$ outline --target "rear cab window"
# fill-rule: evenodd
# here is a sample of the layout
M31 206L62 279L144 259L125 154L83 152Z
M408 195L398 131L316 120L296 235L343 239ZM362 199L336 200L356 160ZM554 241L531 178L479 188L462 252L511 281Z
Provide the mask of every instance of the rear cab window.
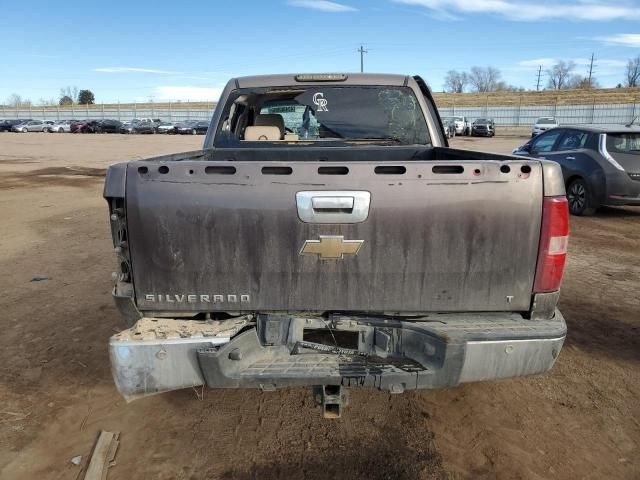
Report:
M215 146L234 147L255 147L258 141L273 143L284 142L292 146L328 146L347 143L373 143L407 145L419 144L426 145L431 143L425 118L419 103L412 89L408 87L384 86L362 86L307 85L272 88L240 89L231 94L214 140Z

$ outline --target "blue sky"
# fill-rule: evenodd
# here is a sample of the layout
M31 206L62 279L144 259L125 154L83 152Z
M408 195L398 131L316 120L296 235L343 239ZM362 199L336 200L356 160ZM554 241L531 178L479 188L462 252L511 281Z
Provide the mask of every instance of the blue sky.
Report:
M164 2L160 1L58 2L31 0L3 3L0 16L4 45L0 59L0 104L13 92L32 100L57 98L61 87L72 85L93 90L98 102L188 100L215 100L228 78L240 75L289 72L358 71L359 63L358 45L366 46L365 71L421 74L437 92L448 69L466 70L475 65L499 67L506 82L527 88L534 87L538 65L548 66L558 59L573 60L577 65L575 73L585 74L592 51L596 57L595 77L604 86L614 86L623 80L626 59L640 55L640 0L367 0L271 0Z

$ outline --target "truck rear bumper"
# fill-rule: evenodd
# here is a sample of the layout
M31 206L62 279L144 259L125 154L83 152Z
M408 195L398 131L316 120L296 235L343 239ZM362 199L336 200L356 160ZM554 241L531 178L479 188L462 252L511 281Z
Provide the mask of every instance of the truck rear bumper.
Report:
M416 321L401 321L389 318L339 316L329 319L279 315L259 315L257 319L242 316L231 328L218 321L215 331L197 332L194 336L186 330L176 338L147 338L140 340L140 325L112 337L109 345L114 379L120 393L128 400L160 392L203 385L215 388L259 388L266 390L292 386L330 385L375 387L395 394L405 390L447 387L466 382L495 379L541 373L552 367L564 341L567 325L557 309L552 320L526 320L516 314L432 315ZM315 332L329 333L330 342L309 340ZM160 322L202 324L206 322L164 319ZM348 334L352 345L341 345L342 334ZM150 318L139 322L154 322Z

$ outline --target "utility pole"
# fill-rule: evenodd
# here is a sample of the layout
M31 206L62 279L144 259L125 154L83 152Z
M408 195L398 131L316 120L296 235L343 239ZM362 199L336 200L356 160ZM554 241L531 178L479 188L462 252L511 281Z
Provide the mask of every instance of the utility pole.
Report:
M541 76L542 65L540 65L539 68L538 72L537 77L536 91L539 91L540 86Z
M365 53L368 53L368 51L364 49L362 44L358 50L358 51L360 54L360 72L362 73L364 70L363 66L364 64L363 62Z
M592 85L592 75L594 63L594 53L592 53L591 58L589 69L588 80L589 89Z

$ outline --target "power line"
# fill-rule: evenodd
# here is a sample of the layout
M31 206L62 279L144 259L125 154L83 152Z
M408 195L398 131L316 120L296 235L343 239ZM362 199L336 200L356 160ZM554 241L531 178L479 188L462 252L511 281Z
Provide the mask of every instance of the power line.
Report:
M359 46L361 47L357 50L360 54L360 72L362 73L364 70L364 54L369 52L366 49L365 51L362 45Z

